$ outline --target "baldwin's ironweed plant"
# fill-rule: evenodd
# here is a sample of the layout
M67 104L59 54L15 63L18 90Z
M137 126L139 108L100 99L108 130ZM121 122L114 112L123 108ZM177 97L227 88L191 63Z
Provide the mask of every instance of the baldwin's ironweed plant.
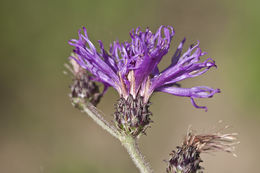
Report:
M207 58L201 61L201 58L207 54L200 49L199 42L190 46L187 51L182 50L186 39L183 39L172 57L170 65L165 69L161 71L158 69L158 65L164 56L168 53L172 39L175 33L172 26L162 26L154 33L147 28L144 32L140 28L134 29L130 32L131 40L120 43L116 41L111 44L109 50L106 51L101 41L98 41L99 45L99 51L89 39L86 28L78 31L78 39L69 40L69 44L74 47L73 52L69 59L71 66L66 65L73 75L73 82L71 86L71 100L74 106L86 113L102 127L118 139L127 150L136 165L142 173L149 173L153 172L148 163L144 161L144 158L138 149L137 140L146 130L150 126L152 114L149 109L151 104L149 100L153 93L158 92L163 92L178 96L189 97L193 106L207 111L207 106L200 106L195 103L195 98L210 98L217 93L221 93L219 89L215 89L205 86L199 86L188 88L182 88L179 83L182 80L199 76L205 73L212 67L216 67L215 61L211 58ZM194 173L200 169L200 153L208 150L212 150L218 147L226 149L225 145L221 143L227 139L222 136L208 134L210 135L200 136L192 135L188 136L182 147L179 147L177 152L173 152L173 156L170 160L167 172L173 172ZM110 86L116 89L120 98L115 104L114 125L109 124L103 117L100 111L95 107ZM101 92L97 83L103 84L103 91ZM231 142L236 138L230 138ZM192 156L187 158L187 154Z

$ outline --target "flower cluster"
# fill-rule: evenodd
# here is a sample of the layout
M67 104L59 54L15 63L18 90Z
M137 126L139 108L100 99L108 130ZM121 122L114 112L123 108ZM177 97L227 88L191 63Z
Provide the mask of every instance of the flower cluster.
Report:
M70 40L69 44L74 47L74 53L76 56L69 57L79 64L83 68L92 74L91 80L103 83L105 92L108 87L113 87L118 91L121 100L117 104L126 103L122 105L138 105L140 98L143 104L147 104L153 92L163 92L178 96L189 97L193 105L197 108L208 109L204 106L199 106L195 103L194 98L210 98L221 90L215 89L205 86L198 86L190 88L182 88L176 83L185 79L199 76L206 72L212 67L216 67L215 63L210 57L200 63L201 57L207 54L200 49L199 42L189 47L187 51L183 53L183 48L185 39L180 43L175 53L172 57L170 65L165 69L161 71L157 68L164 55L168 53L172 39L175 33L171 26L162 26L153 34L148 28L142 32L140 28L134 29L130 32L131 41L120 43L116 41L111 44L109 51L105 50L102 42L98 40L100 52L89 39L86 28L83 27L83 34L80 29L77 36L80 38ZM137 110L128 110L129 114L121 115L115 113L115 119L119 126L125 124L130 131L135 131L137 123L131 121L141 120L146 120L142 124L146 126L150 120L150 114L147 109L145 117L139 117L145 115L139 115ZM121 106L116 106L124 110L128 109Z

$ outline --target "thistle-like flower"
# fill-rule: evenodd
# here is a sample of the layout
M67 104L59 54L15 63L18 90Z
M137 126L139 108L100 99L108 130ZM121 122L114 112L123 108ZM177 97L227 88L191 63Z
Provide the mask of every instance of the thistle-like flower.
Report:
M83 35L80 29L78 33L79 38L70 40L69 44L75 47L74 52L78 57L72 56L71 59L74 59L80 66L88 71L93 75L92 80L103 83L105 90L109 87L115 88L118 92L120 96L117 107L129 113L122 114L117 110L115 114L115 119L119 128L127 131L131 134L139 134L136 130L143 131L149 123L151 114L148 109L150 96L155 92L165 92L174 95L186 97L190 98L193 105L197 108L208 109L204 106L199 106L195 103L194 98L207 98L212 97L215 93L219 93L220 89L214 89L204 86L200 86L189 88L179 88L177 82L188 78L192 78L200 75L206 72L212 67L216 67L215 63L210 57L200 63L200 58L207 54L199 48L199 43L190 46L186 52L182 54L185 38L179 45L175 53L172 57L171 64L165 69L159 72L158 65L163 56L167 54L170 47L171 40L174 35L174 29L170 26L161 26L156 33L152 33L148 28L143 32L138 28L130 32L131 41L122 43L121 44L117 41L113 42L110 46L109 52L105 51L103 44L100 40L99 42L100 51L98 51L88 37L86 28L83 28Z
M201 153L207 153L219 151L225 151L223 152L233 153L233 155L236 156L233 152L235 148L234 145L238 144L236 136L238 135L236 133L228 134L223 134L219 133L209 134L195 135L192 131L188 131L187 135L184 140L182 146L178 146L176 150L171 152L170 156L171 156L168 162L168 168L166 169L167 173L199 173L197 172L203 173L202 169L204 169L199 165L202 161L201 157L200 156Z

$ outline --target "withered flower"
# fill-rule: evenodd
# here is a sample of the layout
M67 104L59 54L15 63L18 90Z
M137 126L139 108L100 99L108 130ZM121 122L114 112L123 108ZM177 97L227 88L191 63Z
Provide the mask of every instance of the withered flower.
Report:
M182 146L178 146L176 150L172 151L168 163L167 173L195 173L202 172L203 168L199 165L202 161L202 160L200 156L201 153L209 153L218 151L222 151L226 152L231 153L235 156L236 156L234 153L235 145L239 143L238 141L237 143L237 133L225 134L221 134L220 132L211 134L204 134L198 135L189 130L183 142Z

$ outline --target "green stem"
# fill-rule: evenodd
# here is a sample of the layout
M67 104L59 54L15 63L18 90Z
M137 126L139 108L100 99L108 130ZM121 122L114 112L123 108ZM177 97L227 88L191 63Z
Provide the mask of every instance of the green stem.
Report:
M151 173L153 172L150 167L148 163L146 161L145 163L144 157L139 150L139 148L136 139L130 136L121 136L119 140L120 140L123 146L125 147L134 163L135 163L136 167L139 168L140 172L143 173Z
M111 134L113 136L118 139L119 139L120 134L119 133L114 126L110 125L100 114L101 114L101 110L100 112L96 107L89 103L84 103L80 105L82 111L86 113L99 125L105 130Z
M145 162L144 158L139 150L139 148L136 139L131 136L127 136L120 133L119 132L115 127L111 125L103 118L101 114L102 114L96 107L89 103L82 102L78 100L75 100L78 102L76 102L79 109L83 112L87 114L99 125L113 136L118 139L119 139L123 146L125 147L129 154L131 158L135 164L139 169L141 173L151 173L153 172L149 166L150 165L146 162Z

